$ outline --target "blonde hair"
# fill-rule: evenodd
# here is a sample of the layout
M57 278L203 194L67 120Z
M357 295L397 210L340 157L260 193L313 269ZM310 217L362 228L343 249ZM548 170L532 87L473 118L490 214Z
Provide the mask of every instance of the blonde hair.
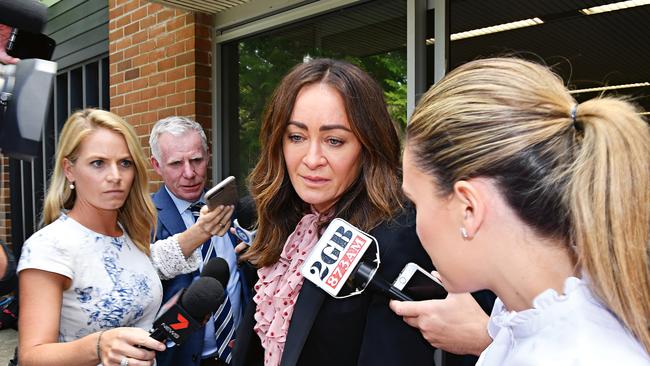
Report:
M76 192L70 189L63 170L63 163L65 158L74 163L78 158L79 148L84 139L92 132L99 128L104 128L118 133L124 137L136 170L135 178L129 194L123 206L119 209L118 220L122 225L137 247L145 253L149 254L150 237L155 228L157 217L157 212L149 194L147 170L148 164L134 129L122 119L113 113L96 109L84 109L71 115L66 122L60 136L49 186L44 202L43 221L46 225L56 220L60 215L62 209L69 210L73 207L76 199Z
M649 267L650 193L650 128L630 103L612 98L597 98L578 105L564 86L560 78L544 66L515 58L495 58L470 62L452 71L422 97L407 128L407 144L416 160L415 164L434 178L440 194L450 194L457 180L481 176L494 178L506 200L522 220L540 235L561 239L575 255L579 267L588 274L593 291L650 352L650 271Z

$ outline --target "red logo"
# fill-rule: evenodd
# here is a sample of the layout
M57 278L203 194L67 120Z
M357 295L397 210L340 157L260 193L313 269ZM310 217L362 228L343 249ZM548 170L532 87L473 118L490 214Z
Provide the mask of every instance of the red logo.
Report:
M170 327L175 330L178 330L188 328L189 324L189 321L180 314L178 314L177 319L180 322L172 324L171 323Z

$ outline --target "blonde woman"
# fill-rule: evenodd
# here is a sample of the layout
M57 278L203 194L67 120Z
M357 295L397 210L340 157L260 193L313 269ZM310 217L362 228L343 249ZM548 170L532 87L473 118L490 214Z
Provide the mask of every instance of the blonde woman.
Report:
M416 231L450 293L490 289L498 295L487 329L494 342L482 353L478 365L650 365L650 280L649 257L650 199L650 133L648 125L630 103L610 98L595 99L578 104L556 76L545 67L518 59L500 58L474 61L455 69L423 96L408 127L404 161L404 191L417 207ZM405 320L416 327L418 322L408 316Z
M102 110L87 109L71 115L62 131L55 160L55 165L45 200L43 217L45 226L26 241L19 264L20 307L19 360L21 365L152 365L156 351L164 351L165 345L147 336L160 305L162 292L159 275L173 275L172 271L194 271L198 263L193 254L185 260L186 246L196 247L217 228L210 224L220 215L214 211L207 216L202 227L186 232L183 237L176 236L152 246L157 272L150 259L150 236L156 221L156 212L148 192L147 163L133 128L116 115ZM169 263L161 263L164 255Z

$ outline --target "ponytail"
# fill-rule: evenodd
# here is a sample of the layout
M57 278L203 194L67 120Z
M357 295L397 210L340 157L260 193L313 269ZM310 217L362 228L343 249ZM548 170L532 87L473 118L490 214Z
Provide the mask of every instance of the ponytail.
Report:
M572 241L575 245L580 266L589 277L592 289L612 312L619 318L650 353L650 270L649 266L650 222L650 128L630 103L610 98L589 100L578 106L575 120L576 136L578 147L567 194L572 220Z

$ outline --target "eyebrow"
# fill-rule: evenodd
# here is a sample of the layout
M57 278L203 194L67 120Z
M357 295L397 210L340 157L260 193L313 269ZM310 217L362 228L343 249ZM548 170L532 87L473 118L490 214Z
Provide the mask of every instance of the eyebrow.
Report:
M92 154L87 157L87 159L94 160L100 159L103 160L108 160L110 159L106 156L108 155L96 154ZM124 155L117 158L117 160L132 159L133 159L131 155L130 154L128 155Z
M321 131L326 131L338 129L341 129L345 131L353 133L352 132L352 130L345 126L340 124L329 124L327 125L323 125L318 129ZM286 124L290 125L294 125L299 128L307 130L308 129L306 125L306 124L300 122L294 121L290 121Z

